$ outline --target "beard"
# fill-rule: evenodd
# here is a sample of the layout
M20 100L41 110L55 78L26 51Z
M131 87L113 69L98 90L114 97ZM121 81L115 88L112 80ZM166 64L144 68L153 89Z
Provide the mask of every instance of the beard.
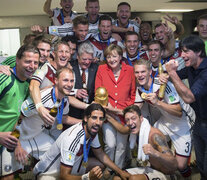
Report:
M88 133L93 137L97 135L98 131L97 132L93 132L90 130L94 127L93 126L90 128L89 129L88 124L86 124L86 128ZM97 129L100 129L100 126L99 125L95 126L99 128Z

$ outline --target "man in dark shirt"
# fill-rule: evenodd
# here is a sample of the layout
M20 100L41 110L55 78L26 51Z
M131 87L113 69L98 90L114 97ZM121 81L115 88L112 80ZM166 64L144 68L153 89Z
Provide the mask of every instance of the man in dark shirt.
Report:
M205 51L205 45L203 41L197 36L192 35L182 40L181 44L182 52L182 57L185 62L185 68L177 72L176 72L178 64L174 60L170 61L166 64L166 69L177 91L180 96L186 103L190 104L194 110L196 114L196 119L195 124L193 130L193 136L196 156L196 160L201 176L201 180L207 179L207 113L206 115L207 107L207 59ZM189 82L189 88L180 80L185 78L187 78Z

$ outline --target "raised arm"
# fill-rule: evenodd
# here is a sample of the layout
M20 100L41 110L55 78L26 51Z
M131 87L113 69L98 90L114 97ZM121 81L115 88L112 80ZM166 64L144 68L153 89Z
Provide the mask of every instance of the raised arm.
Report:
M163 56L161 57L165 58L170 56L174 54L175 48L175 39L174 34L172 30L167 23L166 21L163 25L165 29L165 34L167 35L168 39L167 44L166 42L165 48L163 54Z
M51 4L52 0L46 0L46 1L43 7L43 11L51 17L53 16L53 12L51 8Z
M195 101L195 97L191 90L185 85L179 77L176 71L178 66L178 63L176 61L173 60L169 61L166 65L166 69L171 79L171 82L172 80L174 87L175 85L176 90L181 98L183 99L185 103L189 104Z
M165 14L167 15L164 17L165 20L173 24L174 26L175 24L176 30L174 32L174 38L176 39L180 37L180 36L184 34L184 27L181 22L180 22L176 16L170 16L169 14Z
M123 134L129 134L129 127L123 125L115 119L115 115L114 117L112 113L108 113L106 114L107 120L107 121L111 123L116 130Z

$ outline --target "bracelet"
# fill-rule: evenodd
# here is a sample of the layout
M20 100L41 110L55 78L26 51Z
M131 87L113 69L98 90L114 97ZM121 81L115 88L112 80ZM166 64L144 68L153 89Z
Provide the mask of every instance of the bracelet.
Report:
M37 111L42 105L43 107L43 104L42 103L37 103L35 106Z
M86 173L88 174L83 174L81 178L83 180L90 180L89 175L90 172Z

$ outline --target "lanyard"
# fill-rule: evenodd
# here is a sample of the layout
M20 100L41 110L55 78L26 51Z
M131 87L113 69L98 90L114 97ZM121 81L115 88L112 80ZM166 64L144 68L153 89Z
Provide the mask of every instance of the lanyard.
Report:
M145 90L143 86L141 86L142 90L142 92L149 93L151 93L153 89L153 79L149 90Z
M89 140L88 144L88 148L87 150L86 141L86 135L84 130L84 139L83 152L83 162L86 163L87 163L88 160L88 156L90 148L91 142L91 137Z
M100 36L100 32L98 35L99 41L104 43L106 41L101 40ZM110 44L110 41L111 37L107 40L107 46L111 45ZM102 47L103 52L104 50L103 45Z
M65 24L64 20L63 9L60 10L61 17L62 25ZM72 12L71 10L70 16L71 18Z
M63 109L64 107L64 98L62 98L61 107L59 112L59 108L57 108L58 110L57 118L57 122L58 124L62 124ZM55 88L53 87L52 95L54 102L55 104L57 100L55 96Z
M62 24L65 24L64 19L63 10L61 8L60 12L61 14L61 18Z
M129 58L127 53L127 60L129 65L132 66L133 66L131 60ZM138 61L140 58L139 52L138 50L137 59Z

